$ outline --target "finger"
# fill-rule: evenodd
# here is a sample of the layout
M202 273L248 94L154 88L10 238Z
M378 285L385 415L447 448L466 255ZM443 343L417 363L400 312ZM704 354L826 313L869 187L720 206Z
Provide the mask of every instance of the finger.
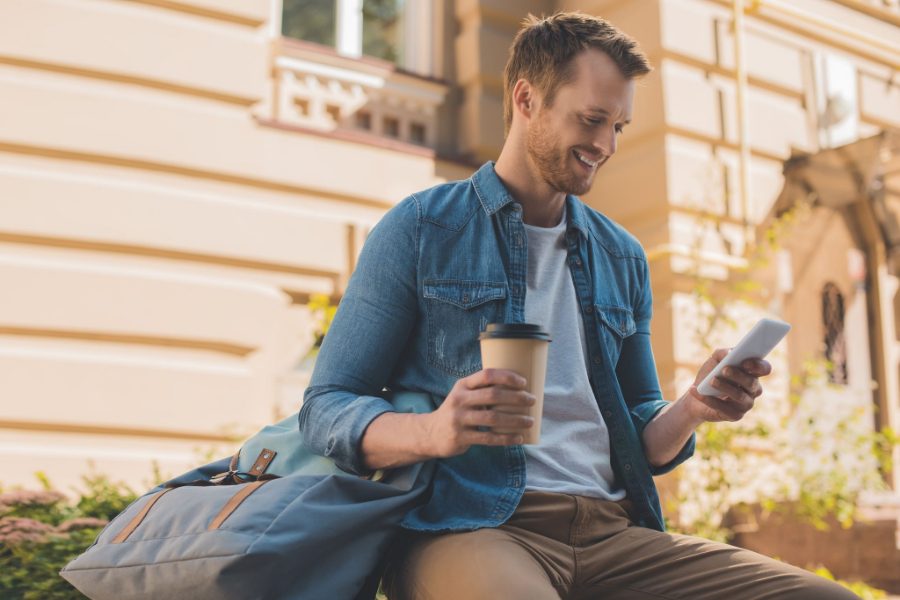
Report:
M703 364L700 369L700 373L707 373L711 370L724 358L725 354L727 354L727 350L723 349L716 349L713 353Z
M475 389L492 386L503 386L513 389L525 389L527 385L526 379L514 371L503 369L483 369L468 377L464 380L468 389Z
M713 353L711 358L717 363L724 359L730 350L730 348L717 348Z
M772 367L770 363L763 359L746 359L741 365L742 369L751 374L756 376L757 378L767 376L772 373Z
M502 434L472 430L464 435L462 441L466 444L475 445L498 446L503 446L518 445L523 443L524 437L520 434Z
M483 426L498 429L513 429L522 430L523 433L532 427L534 423L534 419L529 415L513 413L503 412L495 410L468 410L463 413L460 420L462 425L469 427L476 427Z
M722 420L729 421L738 421L743 417L746 411L742 411L733 403L716 398L712 396L701 395L694 387L695 396L705 405L717 413L718 417Z
M746 411L738 403L729 398L725 399L715 396L702 394L695 384L689 388L689 393L708 407L723 413L723 419L732 420L738 420ZM715 387L715 378L712 383ZM726 393L722 392L723 396Z
M717 399L731 403L741 409L744 413L752 408L754 399L745 391L741 388L733 385L720 377L713 378L712 385L721 393Z
M740 388L753 398L759 397L762 391L758 378L748 373L742 369L733 367L725 367L720 374L721 378L735 386Z
M716 367L724 358L728 354L728 349L720 348L715 350L711 356L702 364L698 373L695 383L699 383L702 378Z
M465 395L462 405L470 407L473 406L494 406L498 405L509 406L523 409L534 405L536 401L535 396L524 390L515 390L495 385L495 386L479 388L471 391Z

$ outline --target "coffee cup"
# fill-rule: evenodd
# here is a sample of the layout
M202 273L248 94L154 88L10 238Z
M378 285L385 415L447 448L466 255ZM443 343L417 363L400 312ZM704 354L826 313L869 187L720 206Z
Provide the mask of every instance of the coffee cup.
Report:
M536 399L535 405L521 408L501 405L494 406L496 411L526 414L534 419L533 426L523 433L524 444L539 444L545 380L550 336L540 325L521 323L491 323L479 336L483 368L506 369L517 373L527 380L527 389ZM497 433L515 433L516 430L501 429L496 427L491 429Z

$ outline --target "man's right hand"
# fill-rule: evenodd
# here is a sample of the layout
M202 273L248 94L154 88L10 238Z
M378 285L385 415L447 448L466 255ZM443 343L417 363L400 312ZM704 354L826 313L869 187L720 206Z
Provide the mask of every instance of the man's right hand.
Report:
M523 443L522 437L534 423L531 417L521 413L537 401L526 389L526 380L514 372L507 370L485 369L457 381L448 396L435 411L428 413L407 413L387 412L380 415L371 422L361 439L361 450L365 467L369 469L388 469L436 458L446 458L464 453L473 445L509 446ZM512 433L497 433L493 431L479 431L479 428L495 428Z
M445 400L435 411L426 415L427 420L424 424L427 432L430 446L428 454L438 458L455 456L464 453L473 445L508 446L522 443L524 434L533 426L533 418L522 413L536 402L535 397L527 391L525 378L512 371L497 369L485 369L458 380ZM510 433L496 433L478 428L498 428Z

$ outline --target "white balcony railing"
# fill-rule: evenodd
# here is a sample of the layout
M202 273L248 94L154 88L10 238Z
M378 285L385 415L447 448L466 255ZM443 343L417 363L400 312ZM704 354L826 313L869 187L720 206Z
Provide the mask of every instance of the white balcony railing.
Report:
M441 82L402 71L391 64L377 59L344 57L328 50L292 40L281 39L274 62L274 92L270 118L280 124L298 126L325 132L346 131L360 132L364 138L392 140L434 149L437 143L437 112L445 97L449 86Z

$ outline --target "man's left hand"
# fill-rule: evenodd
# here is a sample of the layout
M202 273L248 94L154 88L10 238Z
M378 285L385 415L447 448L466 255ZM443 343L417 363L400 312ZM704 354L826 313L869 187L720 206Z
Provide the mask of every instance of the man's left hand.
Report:
M692 415L699 420L711 422L726 421L739 421L754 405L755 399L759 397L763 391L759 379L770 374L772 370L771 364L762 359L748 359L739 365L727 367L713 380L712 385L718 392L717 396L707 396L700 393L696 388L706 376L728 353L729 349L717 349L709 359L702 365L692 386L684 398Z

